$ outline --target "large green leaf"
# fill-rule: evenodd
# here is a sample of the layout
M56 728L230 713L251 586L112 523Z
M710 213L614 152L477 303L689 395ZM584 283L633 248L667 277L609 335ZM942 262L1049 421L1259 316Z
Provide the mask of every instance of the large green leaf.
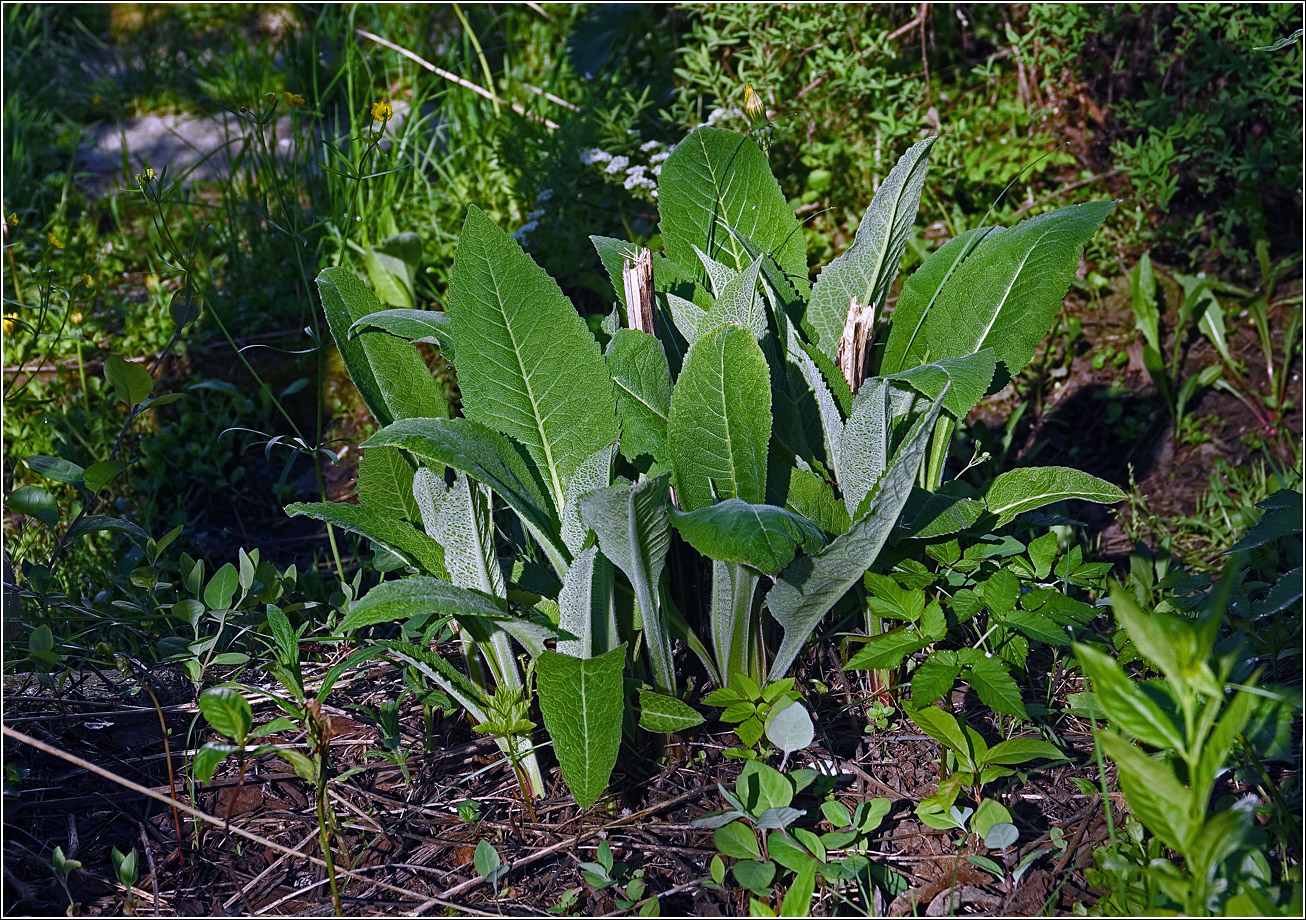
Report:
M328 267L318 274L317 283L325 315L343 361L361 396L378 423L385 425L396 419L416 417L447 417L448 406L442 389L413 345L389 336L367 335L350 339L349 330L356 321L382 310L382 304L352 271L343 267Z
M597 344L577 312L552 279L524 251L474 205L468 211L453 264L447 308L452 321L458 353L458 374L465 416L519 440L535 460L559 509L564 504L566 483L576 468L591 454L619 437L612 383Z
M667 256L684 267L696 264L695 245L716 261L740 271L752 262L744 246L725 228L733 228L771 254L785 272L806 278L807 270L804 236L771 171L766 158L754 141L732 132L707 127L698 129L680 142L663 166L659 179L660 227Z
M361 505L372 510L389 514L397 518L417 523L421 521L420 512L413 492L414 469L398 449L382 447L364 451L359 463L357 488Z
M860 306L873 306L878 317L897 272L916 217L928 163L928 153L936 138L931 137L918 142L903 155L884 180L859 224L853 244L840 256L824 267L813 288L805 316L818 346L830 358L835 359L852 300Z
M784 629L784 637L772 665L771 675L774 680L784 675L821 619L846 592L855 585L878 556L889 536L908 498L942 405L942 395L928 411L920 416L871 495L866 511L855 520L848 531L836 538L818 554L798 556L783 572L768 594L766 601L771 614Z
M1020 514L1061 500L1076 499L1108 504L1123 501L1126 496L1117 486L1081 471L1064 467L1027 467L1008 471L995 478L984 497L989 511L997 516L999 526L1008 523Z
M580 501L580 515L585 524L596 533L602 553L624 573L632 586L643 624L655 686L660 692L675 693L675 676L669 636L659 609L658 585L662 575L670 542L670 527L668 511L668 477L664 475L633 485L616 485L592 492Z
M698 339L692 346L671 396L668 429L668 440L681 507L689 511L711 504L718 498L738 498L758 505L765 500L767 452L771 429L771 402L770 379L766 361L752 333L729 323Z
M365 449L377 446L400 447L423 459L452 467L487 485L514 510L545 548L560 575L565 571L565 551L559 539L559 526L551 504L528 461L506 437L480 424L466 419L405 419L387 426L363 443Z
M811 521L785 509L765 504L752 504L734 498L690 512L671 510L671 523L696 550L711 559L744 564L771 574L777 573L792 560L800 545L811 552L823 546L825 541L820 529Z
M892 367L889 356L895 354L892 334L884 365L891 370L907 370L926 361L968 355L991 346L1009 378L1023 370L1050 328L1077 269L1083 247L1115 205L1108 201L1072 205L1026 220L1006 231L988 233L944 281L901 368ZM943 256L946 246L934 258Z
M454 360L451 319L442 311L399 308L384 310L364 316L349 327L348 334L352 339L369 330L378 330L409 341L438 345L448 360Z
M537 661L537 683L541 712L554 746L562 775L578 804L583 808L593 805L604 791L616 761L620 746L623 705L623 673L625 644L599 657L582 659L547 651Z
M1146 827L1171 849L1186 851L1194 831L1189 812L1189 790L1177 779L1168 763L1152 758L1117 734L1104 730L1096 733L1096 739L1104 755L1116 763L1118 770L1118 782L1128 804Z
M713 306L698 324L700 330L711 329L723 323L731 323L747 328L759 339L765 334L767 326L763 297L758 286L758 277L764 255L759 255L755 260L736 273L719 289Z
M641 330L621 329L612 339L607 348L606 359L614 383L621 428L621 453L630 460L646 453L657 460L666 460L666 437L671 388L670 370L662 342Z
M896 381L906 383L929 398L934 399L942 392L944 386L950 384L944 407L954 418L961 419L978 403L988 390L996 370L996 356L991 348L985 348L975 353L953 358L945 358L890 376Z
M292 516L303 515L363 536L397 554L409 562L438 577L447 577L442 546L423 532L388 514L345 503L296 503L286 506L285 511Z
M852 412L843 427L833 455L835 472L848 513L852 517L888 467L892 431L892 385L886 378L870 378L859 390L854 400Z
M496 552L490 489L485 484L473 481L460 471L440 505L437 521L438 541L444 546L446 567L454 584L500 600L501 604L507 597L506 588Z
M406 232L388 238L368 250L364 258L365 266L374 289L381 300L397 308L412 308L415 303L416 278L422 263L422 242L418 233Z

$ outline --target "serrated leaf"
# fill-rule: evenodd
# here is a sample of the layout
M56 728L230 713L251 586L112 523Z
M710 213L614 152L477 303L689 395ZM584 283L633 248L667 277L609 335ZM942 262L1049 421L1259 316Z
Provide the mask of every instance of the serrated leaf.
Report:
M921 705L931 704L941 699L951 691L961 672L962 668L955 652L947 650L941 650L935 652L919 665L912 674L910 683L913 703Z
M814 523L785 509L770 505L755 505L733 498L690 512L682 512L671 508L671 522L691 546L710 559L745 564L767 573L776 573L791 561L800 545L812 553L825 545L824 535Z
M360 502L363 506L376 511L393 515L396 519L420 522L421 516L413 491L414 469L397 448L379 447L364 451L359 464L357 486Z
M659 179L660 228L668 258L684 266L696 264L695 245L716 261L740 271L752 261L743 245L726 228L733 228L772 255L784 272L805 278L807 271L804 235L770 170L767 158L752 140L731 132L707 127L698 129L680 142L663 166Z
M910 494L911 485L917 474L942 404L940 400L919 417L870 499L868 510L854 522L848 532L836 538L818 554L798 556L783 572L765 600L772 615L784 628L784 638L772 664L771 677L780 677L786 672L823 616L862 576L879 555Z
M767 331L766 313L758 284L758 277L764 255L760 255L736 274L717 295L713 306L697 324L700 333L724 323L731 323L751 331L755 338L761 338Z
M682 508L690 511L712 504L716 499L737 498L756 505L765 501L767 452L771 429L771 397L769 372L760 348L750 331L727 324L698 339L690 349L671 396L668 429L668 444L675 471L677 490Z
M348 332L355 322L382 310L382 304L352 271L343 267L328 267L317 275L317 286L332 335L350 376L367 406L379 424L385 425L399 418L424 417L447 417L448 408L444 393L413 345L390 336L366 335L351 339Z
M927 647L931 641L929 637L923 635L914 627L902 626L871 637L849 660L845 666L845 670L864 670L894 668L903 662L908 656Z
M648 731L663 733L681 732L704 722L704 717L690 706L677 698L647 690L641 690L639 694L640 717L639 724Z
M530 531L543 545L560 574L565 571L565 551L559 539L554 507L529 462L510 440L481 424L465 419L405 419L387 426L363 443L365 449L380 446L400 447L423 459L451 467L488 486L517 513Z
M835 495L831 485L811 471L794 468L789 471L788 490L785 497L785 506L790 510L813 521L826 533L837 535L847 531L851 523L851 519L844 505Z
M622 671L625 659L625 643L610 652L594 658L580 659L546 651L537 659L537 685L543 719L552 739L563 777L580 807L588 808L601 796L615 765L620 744L623 703Z
M642 454L648 454L656 460L666 460L667 427L671 390L670 370L662 343L651 335L637 330L623 329L618 331L609 344L605 358L614 384L621 427L621 454L632 461Z
M658 584L661 578L670 542L670 526L668 513L667 479L665 475L630 486L618 485L594 491L582 499L580 505L581 520L596 533L602 553L626 575L631 584L643 625L656 689L665 693L675 693L675 675L669 636L659 609Z
M1064 467L1027 467L1004 472L994 479L985 495L985 501L989 511L997 516L997 526L1007 524L1020 514L1063 500L1076 499L1108 504L1124 501L1125 495L1117 486L1082 471Z
M999 659L981 658L967 663L965 673L968 681L985 705L997 712L1015 716L1021 719L1027 719L1028 715L1020 695L1019 689L1007 668Z
M103 368L106 381L112 386L118 399L130 407L140 403L148 397L153 389L154 381L148 370L141 365L127 361L117 355L110 355L105 359Z
M410 525L381 513L372 512L359 506L342 503L296 503L286 506L286 513L291 516L303 515L361 535L379 544L413 564L438 577L447 577L442 546Z
M813 331L816 344L831 359L835 358L852 300L861 306L873 306L878 317L897 272L914 224L928 164L928 153L936 138L931 137L918 142L903 155L881 184L858 227L854 241L844 253L824 267L813 287L805 318Z
M451 275L447 309L452 321L458 353L458 374L465 415L519 441L533 457L559 509L565 500L565 484L582 461L619 437L612 382L596 341L554 280L480 210L471 205L461 233Z
M944 409L958 419L962 419L983 398L993 379L997 364L995 352L990 348L984 348L972 354L942 359L890 376L892 380L907 384L930 399L936 399L950 383L947 397L944 402Z

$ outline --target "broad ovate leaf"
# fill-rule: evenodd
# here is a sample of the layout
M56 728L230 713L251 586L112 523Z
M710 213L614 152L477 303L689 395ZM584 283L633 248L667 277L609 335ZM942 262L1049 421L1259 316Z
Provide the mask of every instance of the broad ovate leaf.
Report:
M771 396L769 370L759 345L750 331L728 323L699 338L692 346L672 393L668 424L668 440L681 507L691 511L711 504L718 498L739 498L754 505L764 502L768 443L771 431Z
M664 347L658 339L642 331L623 329L618 331L609 344L605 357L614 385L621 428L621 454L632 461L643 453L657 460L666 460L667 426L671 391L670 371Z
M583 659L546 651L537 660L537 683L541 712L550 735L563 777L579 805L585 809L596 802L606 787L620 748L623 705L623 673L625 644L608 653L594 658Z
M801 545L811 552L824 546L825 540L820 528L811 521L786 509L764 504L752 504L733 498L689 512L671 509L671 521L683 538L702 554L714 560L744 564L770 574L777 573L791 561Z
M990 512L997 516L999 526L1008 523L1020 514L1063 500L1076 499L1108 504L1123 501L1126 496L1117 486L1082 471L1064 467L1028 467L1008 471L995 478L985 495L985 501Z

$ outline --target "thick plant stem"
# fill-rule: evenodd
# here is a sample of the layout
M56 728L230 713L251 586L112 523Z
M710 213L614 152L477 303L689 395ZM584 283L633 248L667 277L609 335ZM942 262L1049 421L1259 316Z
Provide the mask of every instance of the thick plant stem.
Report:
M949 416L941 414L936 423L929 454L921 472L920 486L927 491L932 492L936 491L942 483L944 468L948 457L951 439L956 427L956 421Z
M742 565L714 560L711 605L711 623L714 647L720 676L724 684L728 685L731 675L743 672L761 684L765 679L763 664L760 659L760 646L756 639L757 630L753 605L759 578Z

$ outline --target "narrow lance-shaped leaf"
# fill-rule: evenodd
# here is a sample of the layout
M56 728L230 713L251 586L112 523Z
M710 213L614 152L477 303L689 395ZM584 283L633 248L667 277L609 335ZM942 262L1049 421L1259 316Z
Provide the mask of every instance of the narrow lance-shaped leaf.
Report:
M1077 499L1101 503L1116 503L1124 500L1126 496L1117 486L1082 471L1064 467L1028 467L1008 471L995 478L984 497L989 511L997 516L999 526L1008 523L1020 514L1063 500Z
M578 554L568 570L558 597L559 618L559 631L576 638L558 638L557 652L579 658L587 658L606 653L616 647L618 638L613 599L614 582L611 562L600 554L598 546L591 546Z
M412 526L385 513L373 512L354 504L329 503L297 503L286 506L286 513L291 516L303 515L363 536L399 555L407 561L438 577L447 577L441 545Z
M587 809L601 796L615 765L620 746L623 704L623 672L625 644L608 653L594 658L582 659L545 651L537 661L537 682L541 712L553 743L563 777L579 805Z
M927 169L929 151L935 140L932 136L919 142L902 156L881 185L859 224L853 245L823 269L814 286L805 317L813 332L817 346L831 358L835 358L851 302L872 307L878 316L896 275L914 224Z
M772 665L771 675L774 680L784 675L823 616L856 583L875 560L886 542L910 494L912 484L925 454L934 425L942 406L943 395L918 419L870 498L867 510L854 521L848 532L836 538L818 554L800 556L786 568L767 596L767 606L784 630L784 637Z
M656 690L675 695L675 677L669 636L658 606L658 584L662 575L670 542L670 527L667 506L667 479L665 475L630 486L613 486L593 492L580 501L581 519L596 533L602 553L626 575L632 586L643 624Z
M350 339L349 331L354 322L382 310L382 304L352 271L343 267L329 267L318 274L317 283L325 315L343 361L361 396L378 423L385 425L396 419L415 417L447 417L448 408L443 391L414 347L391 336L366 335Z
M466 416L518 440L533 457L559 509L565 500L565 483L585 459L618 437L612 382L597 345L578 313L553 280L513 241L475 206L469 208L453 264L447 310L451 316L458 353L458 372Z
M771 404L770 377L766 362L752 334L739 326L725 325L700 338L691 348L672 393L668 426L668 439L681 505L687 511L710 505L717 498L736 497L757 505L764 501L768 442L771 430Z

